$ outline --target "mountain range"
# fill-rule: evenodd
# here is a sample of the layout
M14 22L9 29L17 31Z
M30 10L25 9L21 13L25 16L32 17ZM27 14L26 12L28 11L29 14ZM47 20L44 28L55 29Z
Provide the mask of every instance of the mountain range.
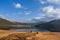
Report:
M35 25L36 28L48 30L54 32L60 32L60 19L56 19L58 20L54 20L47 22L41 24Z
M10 29L12 27L8 25L21 25L31 27L29 26L34 25L34 28L35 27L39 29L48 30L52 32L60 32L60 19L54 20L47 22L40 21L40 22L35 23L35 26L33 23L24 23L16 22L12 22L6 19L0 18L0 29ZM32 27L33 27L33 26L32 26Z

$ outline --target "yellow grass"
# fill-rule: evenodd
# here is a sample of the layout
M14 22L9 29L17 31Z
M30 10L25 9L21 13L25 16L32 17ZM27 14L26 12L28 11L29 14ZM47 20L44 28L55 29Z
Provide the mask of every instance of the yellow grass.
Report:
M0 40L60 40L60 32L16 32L4 30L0 30Z

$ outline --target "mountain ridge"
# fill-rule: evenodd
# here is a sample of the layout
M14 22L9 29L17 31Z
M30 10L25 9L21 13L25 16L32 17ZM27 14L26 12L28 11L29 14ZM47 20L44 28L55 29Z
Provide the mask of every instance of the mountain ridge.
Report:
M47 22L40 24L39 24L34 27L41 29L43 29L55 32L60 32L60 19L56 19L58 20L54 20Z

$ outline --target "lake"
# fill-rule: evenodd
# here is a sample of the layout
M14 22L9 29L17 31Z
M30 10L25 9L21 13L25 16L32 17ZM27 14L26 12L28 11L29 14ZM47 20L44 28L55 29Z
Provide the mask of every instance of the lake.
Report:
M22 28L19 28L15 29L10 29L10 31L14 31L23 32L50 32L47 30L40 29L34 28L24 28L20 29Z

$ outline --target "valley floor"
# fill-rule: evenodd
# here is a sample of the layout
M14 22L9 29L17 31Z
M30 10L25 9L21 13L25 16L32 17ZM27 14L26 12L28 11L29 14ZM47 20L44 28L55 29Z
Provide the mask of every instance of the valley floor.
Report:
M5 30L0 30L0 40L60 40L60 32L16 32Z

